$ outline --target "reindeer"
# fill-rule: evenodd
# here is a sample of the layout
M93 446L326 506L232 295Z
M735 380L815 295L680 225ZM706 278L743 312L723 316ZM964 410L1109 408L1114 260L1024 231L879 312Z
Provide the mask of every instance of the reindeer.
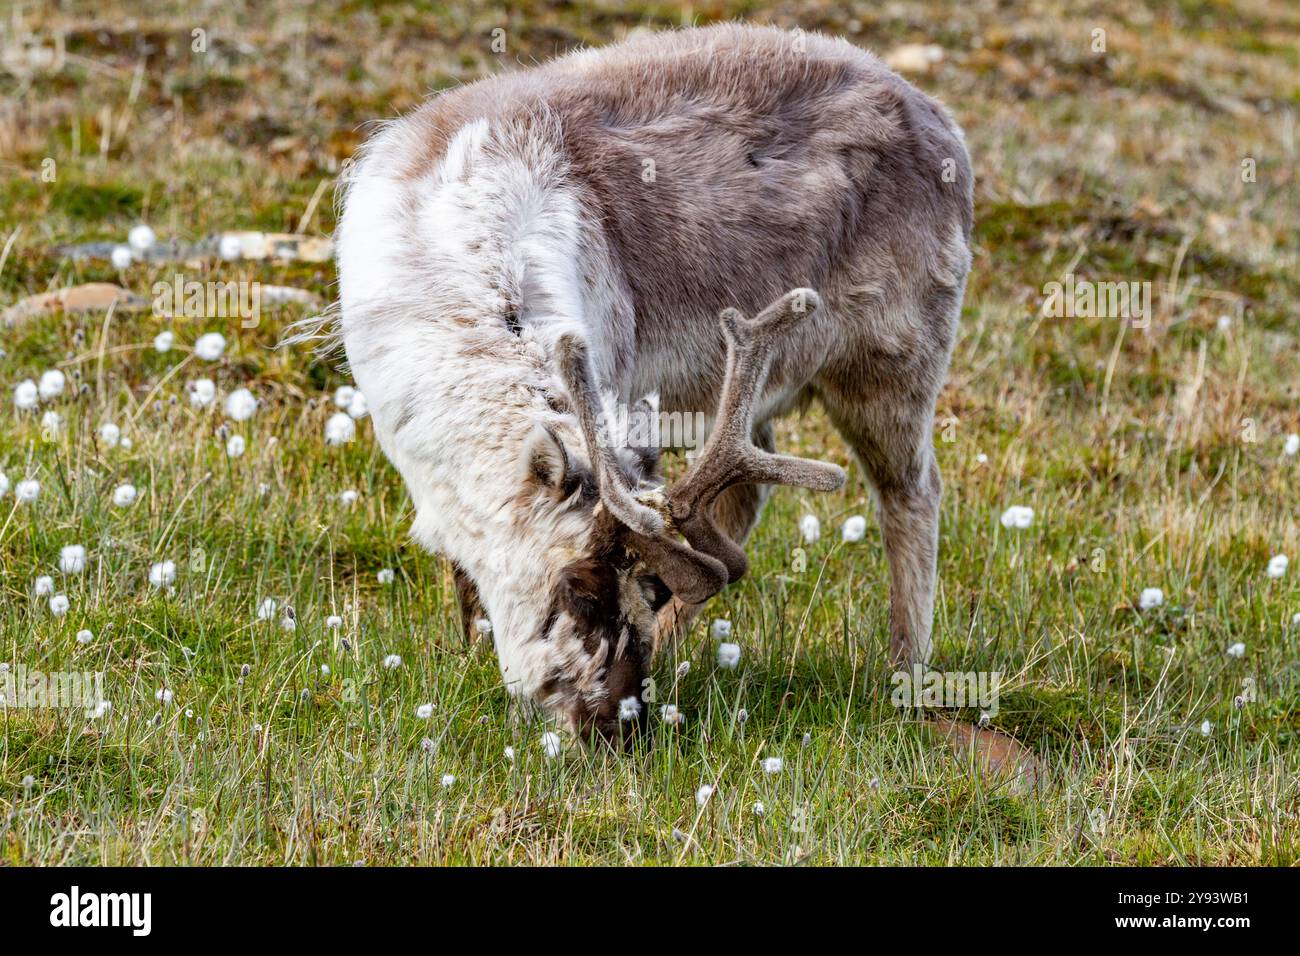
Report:
M932 448L933 409L949 363L970 260L972 178L962 133L941 106L847 42L795 31L728 25L645 36L447 91L373 134L347 172L338 237L340 335L356 380L369 399L377 440L403 477L414 504L413 539L452 562L465 621L486 618L508 692L582 733L626 744L648 718L642 695L654 647L713 595L745 573L744 544L774 484L833 491L845 478L834 465L774 454L773 420L817 400L856 455L875 494L890 571L890 655L901 666L930 654L941 482ZM678 481L665 487L654 443L633 442L610 426L617 408L713 413L711 435Z

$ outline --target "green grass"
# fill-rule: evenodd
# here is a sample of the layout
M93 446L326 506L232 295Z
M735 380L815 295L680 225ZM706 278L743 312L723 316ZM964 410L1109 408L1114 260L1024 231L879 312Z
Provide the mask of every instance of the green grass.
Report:
M1284 435L1299 431L1294 153L1286 154L1280 103L1296 82L1296 13L1260 1L1236 6L1271 29L1257 44L1212 32L1228 4L1193 3L1129 27L1125 7L1086 20L1026 18L1018 40L961 16L943 17L948 61L920 83L945 98L966 126L979 180L976 262L935 443L945 482L934 666L1005 675L994 726L1031 748L1047 768L1045 783L1027 793L980 774L890 701L885 564L874 522L862 543L840 542L839 523L872 507L860 480L833 497L778 491L750 547L752 574L709 604L690 634L655 661L656 702L681 708L684 727L655 722L648 746L626 757L569 743L556 760L544 756L541 724L511 711L490 648L462 639L449 569L407 543L411 504L364 420L353 445L327 448L322 430L347 371L302 350L273 348L298 311L273 312L254 330L221 320L179 322L173 352L152 351L159 320L145 315L55 315L0 332L0 472L43 485L35 505L0 497L0 661L46 671L103 671L111 712L97 721L75 711L0 709L0 860L17 864L787 863L1282 864L1300 863L1300 536L1300 458L1281 455ZM309 58L272 9L211 21L221 69L188 53L189 19L175 11L138 15L152 50L138 99L128 99L138 48L98 3L60 19L28 11L30 29L68 28L73 58L58 75L0 76L0 94L31 109L29 120L4 119L0 244L21 228L0 275L0 302L82 281L121 281L142 296L172 268L63 262L54 245L122 236L137 217L188 241L222 228L293 229L314 192L356 145L358 124L415 102L430 87L500 69L485 40L500 19L520 60L681 20L676 6L526 4L505 17L413 3L353 3L313 16ZM1177 284L1184 294L1141 332L1107 320L1041 318L1041 288L1076 259L1079 275ZM911 2L849 26L834 9L800 3L797 23L840 31L873 48L930 37L934 5ZM333 293L329 266L211 265L185 269L187 278L257 280ZM56 437L11 403L13 385L56 365L69 376ZM849 464L843 445L818 413L782 423L781 446ZM262 402L253 420L227 426L248 440L243 457L226 458L221 400L242 385ZM729 618L744 655L737 671L718 669L708 623ZM1204 92L1254 104L1276 85L1275 108L1230 115L1202 102ZM1092 21L1107 27L1114 62L1104 69L1084 61ZM231 340L221 362L203 363L188 348L209 329ZM57 619L31 587L49 573L72 607ZM217 406L192 409L183 386L201 375L217 382ZM83 575L59 574L59 548L78 542L90 552ZM1051 76L1027 53L1022 76L996 57L1022 47L1066 68ZM256 617L266 597L294 607L295 630ZM148 566L166 558L179 565L174 589L150 588ZM998 516L1011 503L1034 507L1030 529L1004 530ZM100 105L129 131L100 152ZM95 436L101 422L117 422L133 444L108 450ZM822 540L802 546L796 524L809 510L822 518ZM127 480L141 492L131 509L113 508L112 489ZM1243 154L1259 159L1254 187L1234 179ZM1143 587L1162 587L1165 607L1138 612ZM1274 553L1292 556L1288 575L1271 580L1264 568ZM58 182L39 179L44 157L58 160ZM1109 135L1118 142L1104 163L1090 152ZM308 230L333 228L326 200ZM699 19L725 18L731 6L698 7ZM420 56L375 54L385 39ZM766 756L784 758L780 774L762 772ZM1249 678L1258 699L1234 707Z

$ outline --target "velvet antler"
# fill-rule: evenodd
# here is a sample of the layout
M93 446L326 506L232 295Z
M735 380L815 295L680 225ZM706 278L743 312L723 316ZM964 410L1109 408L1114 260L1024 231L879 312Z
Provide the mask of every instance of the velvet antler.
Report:
M681 601L692 604L702 603L726 585L743 577L748 565L742 548L716 526L711 505L726 488L743 483L781 484L831 492L843 486L846 475L834 464L762 451L751 443L754 404L763 391L778 340L819 308L819 296L811 289L796 289L773 303L751 320L733 308L722 311L720 320L727 348L724 380L713 432L685 475L662 496L672 527L666 529L660 511L640 500L620 469L611 443L600 441L597 419L601 405L592 378L584 344L574 336L564 336L559 343L559 369L576 407L604 505L625 528L628 543ZM690 547L671 537L673 529L684 536Z
M740 579L747 569L747 560L741 547L718 528L713 519L711 505L726 488L743 483L779 484L830 492L842 487L847 477L841 467L828 463L764 451L752 445L753 408L764 387L777 341L816 310L821 302L811 289L796 289L773 303L751 320L733 308L722 311L720 318L727 346L726 370L714 430L689 471L667 491L673 523L697 551L715 557L726 567L729 583Z

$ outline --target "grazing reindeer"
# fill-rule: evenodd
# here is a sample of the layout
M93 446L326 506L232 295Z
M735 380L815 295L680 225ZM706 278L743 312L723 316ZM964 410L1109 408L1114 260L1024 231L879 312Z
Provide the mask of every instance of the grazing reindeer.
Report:
M566 720L577 731L625 741L646 717L640 695L656 640L671 609L697 606L746 570L742 548L772 484L832 490L844 480L836 466L773 455L773 418L817 398L855 453L876 493L890 573L890 649L895 662L924 661L929 655L941 483L932 451L933 410L950 358L970 257L972 178L961 132L941 107L853 45L803 33L729 25L647 36L445 92L373 136L349 173L338 239L342 338L357 382L368 397L379 442L405 479L415 507L412 536L454 563L464 614L488 618L509 692ZM711 436L683 478L666 491L657 475L657 451L610 428L614 403L653 410L655 394L663 412L717 411Z

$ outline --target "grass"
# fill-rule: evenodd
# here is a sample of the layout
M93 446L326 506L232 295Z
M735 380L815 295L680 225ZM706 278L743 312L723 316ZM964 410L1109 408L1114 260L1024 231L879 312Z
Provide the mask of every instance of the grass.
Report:
M1091 4L1087 16L999 6L997 22L930 3L759 6L517 3L509 13L421 3L266 4L208 14L208 52L191 52L192 18L179 3L130 14L116 1L26 9L21 26L42 39L63 32L68 58L56 71L0 72L0 243L15 238L0 273L0 302L84 281L120 281L142 296L173 267L63 261L55 245L120 237L138 219L186 241L226 228L295 229L320 181L331 179L361 137L360 123L409 107L430 89L505 68L488 46L493 27L506 29L510 63L661 26L739 16L838 32L879 51L903 41L941 42L947 57L919 83L946 99L966 127L978 174L976 260L935 444L945 478L935 667L1005 674L995 726L1033 749L1048 770L1042 787L1019 793L954 757L911 713L892 707L886 660L886 569L875 524L859 544L839 541L839 522L872 507L860 480L835 497L779 491L751 544L752 576L713 600L690 635L656 662L656 702L682 708L684 727L655 722L653 746L627 757L572 746L547 760L540 726L510 713L490 648L463 640L448 568L406 542L411 505L363 420L354 444L327 448L322 431L346 372L304 351L274 349L295 308L271 312L252 330L223 319L178 322L173 352L151 349L160 321L147 314L54 315L1 331L0 472L42 482L34 505L0 497L0 660L40 671L103 671L111 712L99 720L57 709L0 709L0 859L12 864L807 863L1295 865L1300 859L1300 626L1300 458L1282 454L1284 436L1300 430L1293 112L1300 101L1297 11L1281 3ZM1153 282L1166 296L1145 331L1108 319L1043 319L1041 286L1072 266L1078 276ZM185 268L187 279L248 279L332 293L331 267L203 264ZM56 366L68 375L56 435L10 401L14 384ZM782 424L780 445L847 464L845 449L817 412ZM744 655L735 672L718 669L708 621L729 618ZM260 398L253 420L227 424L220 402L241 385ZM216 330L231 341L218 363L190 354L198 334ZM183 385L200 376L217 382L216 407L191 408ZM64 618L31 592L42 573L72 602ZM83 575L58 572L59 548L78 542L90 552ZM255 614L268 596L295 610L292 632ZM179 565L173 589L150 588L148 566L168 558ZM1006 530L997 518L1012 503L1035 509L1030 529ZM796 525L806 511L822 518L823 538L803 546ZM127 480L141 491L132 508L113 508L112 489ZM132 446L106 448L96 429L117 422ZM1136 610L1142 588L1163 588L1163 608ZM322 202L307 230L328 234L334 213ZM225 456L228 431L248 440L243 457ZM1293 558L1283 578L1264 574L1276 553ZM1108 31L1104 58L1088 48L1094 27ZM1241 158L1255 159L1256 181L1241 182ZM780 774L762 772L766 756L784 758ZM1257 699L1236 708L1248 680Z

